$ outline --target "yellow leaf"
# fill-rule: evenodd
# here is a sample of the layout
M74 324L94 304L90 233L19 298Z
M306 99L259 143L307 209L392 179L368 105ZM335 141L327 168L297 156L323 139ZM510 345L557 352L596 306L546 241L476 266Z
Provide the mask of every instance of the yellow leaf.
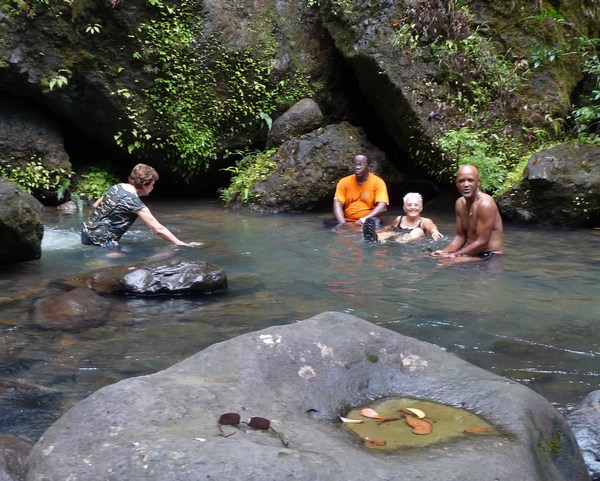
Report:
M416 408L404 408L408 411L409 411L415 415L420 419L421 419L425 417L425 413L421 410Z

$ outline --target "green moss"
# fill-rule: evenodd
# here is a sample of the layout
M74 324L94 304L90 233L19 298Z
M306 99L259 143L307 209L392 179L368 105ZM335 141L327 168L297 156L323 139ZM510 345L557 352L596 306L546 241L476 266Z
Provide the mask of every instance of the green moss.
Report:
M372 354L368 356L368 360L373 363L377 363L379 359L377 355L374 355Z
M275 14L266 15L266 21L251 23L258 33L259 44L243 49L237 49L227 45L218 31L208 35L203 34L201 25L197 21L197 2L186 0L172 4L154 0L157 10L157 18L142 25L138 40L140 48L134 56L154 79L154 85L143 92L145 98L135 98L129 90L120 90L121 95L129 97L128 116L135 126L130 132L119 132L116 137L117 143L132 152L138 149L160 150L170 158L174 169L184 178L190 178L206 167L226 146L228 139L238 134L259 129L272 113L312 93L308 75L302 68L296 67L289 76L274 76L271 67L278 45L271 22Z

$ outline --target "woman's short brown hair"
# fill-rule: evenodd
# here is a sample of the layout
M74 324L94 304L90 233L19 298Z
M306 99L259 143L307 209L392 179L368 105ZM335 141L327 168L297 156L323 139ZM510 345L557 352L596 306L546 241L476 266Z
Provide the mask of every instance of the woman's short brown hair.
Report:
M159 176L156 170L152 167L142 163L138 163L132 170L130 175L128 179L131 184L138 189L145 187L158 180Z

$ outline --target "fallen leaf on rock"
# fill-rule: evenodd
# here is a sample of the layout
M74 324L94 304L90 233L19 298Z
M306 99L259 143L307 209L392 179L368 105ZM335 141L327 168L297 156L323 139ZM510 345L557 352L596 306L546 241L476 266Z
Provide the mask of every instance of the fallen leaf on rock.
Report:
M422 410L415 408L405 408L405 410L415 415L420 419L425 418L426 415L425 414Z
M371 444L375 445L376 446L384 446L386 445L386 441L382 441L367 437L366 437L364 439Z
M476 434L484 434L491 433L491 428L479 427L475 427L473 428L468 428L464 430L464 433L471 434L471 433Z
M377 425L381 425L381 424L393 421L396 421L402 418L396 417L394 418L383 418L377 421L376 422Z
M365 408L360 411L361 415L368 418L379 419L381 419L381 416L374 410L370 408Z
M415 416L419 418L423 418L427 415L421 410L416 408L400 408L398 411L401 415L406 416Z
M341 421L344 423L359 424L364 422L364 420L359 420L347 418L340 416Z
M405 418L407 424L413 428L413 434L424 435L431 434L432 430L432 426L430 422L420 419L415 416L411 415L406 415Z

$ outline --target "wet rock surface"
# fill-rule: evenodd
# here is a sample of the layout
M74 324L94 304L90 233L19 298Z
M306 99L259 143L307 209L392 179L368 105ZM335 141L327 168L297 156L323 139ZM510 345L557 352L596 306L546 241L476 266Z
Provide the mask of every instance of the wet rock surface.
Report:
M109 294L128 294L146 296L195 294L202 294L222 292L227 291L227 276L224 270L219 267L203 261L191 262L176 258L171 259L122 265L99 269L79 275L65 277L54 281L57 286L65 288L88 287L100 293Z
M75 406L45 432L31 453L27 480L89 480L126 479L130 481L153 479L185 481L202 479L245 480L414 480L494 481L499 479L584 481L589 476L566 420L542 397L522 385L476 367L434 346L399 334L345 313L325 312L307 320L250 333L214 345L165 370L152 375L129 379L99 390ZM352 408L391 396L403 396L461 407L488 421L503 434L437 444L423 449L404 449L388 453L373 453L343 428L338 416ZM238 412L243 422L256 415L270 420L270 426L283 436L287 447L271 430L253 429L244 424L226 426L229 437L222 436L216 424L222 413Z
M26 471L26 463L27 457L33 445L33 443L21 438L12 435L0 434L0 481L20 481L25 479Z
M587 466L592 481L596 481L600 480L600 390L596 390L587 395L571 414L567 415L567 420L573 431L578 443Z
M35 301L32 314L32 322L35 326L46 329L52 329L75 330L103 325L107 320L110 307L110 302L89 288L79 287L71 291L41 298Z

